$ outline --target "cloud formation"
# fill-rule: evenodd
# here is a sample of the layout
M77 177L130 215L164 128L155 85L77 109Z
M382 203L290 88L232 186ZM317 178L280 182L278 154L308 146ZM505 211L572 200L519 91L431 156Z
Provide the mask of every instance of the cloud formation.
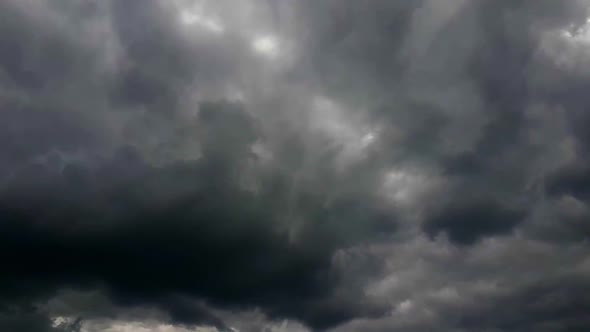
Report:
M84 331L379 331L582 331L589 328L590 180L586 89L590 81L590 2L583 0L548 1L428 0L414 1L288 0L202 1L180 0L81 1L6 0L0 6L0 281L0 330L41 332Z

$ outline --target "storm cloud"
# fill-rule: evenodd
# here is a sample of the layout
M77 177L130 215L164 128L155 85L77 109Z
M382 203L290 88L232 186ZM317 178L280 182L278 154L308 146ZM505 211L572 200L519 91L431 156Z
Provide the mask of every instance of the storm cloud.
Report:
M2 331L47 332L82 331L381 331L584 331L590 328L590 246L590 152L587 135L590 77L590 2L583 0L548 1L438 0L320 0L169 1L157 0L4 0L0 5L0 324Z

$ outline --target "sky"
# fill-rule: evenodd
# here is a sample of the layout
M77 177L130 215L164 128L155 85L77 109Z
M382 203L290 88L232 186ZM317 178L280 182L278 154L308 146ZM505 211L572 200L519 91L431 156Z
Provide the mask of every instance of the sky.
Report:
M0 10L0 332L581 332L590 330L590 80L590 0L2 0Z

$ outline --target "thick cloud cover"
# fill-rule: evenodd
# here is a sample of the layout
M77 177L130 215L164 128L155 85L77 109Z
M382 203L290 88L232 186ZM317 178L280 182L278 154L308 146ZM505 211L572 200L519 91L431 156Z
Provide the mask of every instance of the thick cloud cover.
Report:
M474 0L301 0L192 1L188 0L4 0L0 8L0 331L335 331L587 331L590 327L590 194L588 88L590 84L590 2L583 0Z

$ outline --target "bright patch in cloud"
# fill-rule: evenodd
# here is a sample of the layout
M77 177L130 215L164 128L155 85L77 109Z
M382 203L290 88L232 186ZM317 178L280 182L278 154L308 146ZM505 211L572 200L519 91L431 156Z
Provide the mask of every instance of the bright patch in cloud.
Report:
M263 36L257 37L253 40L252 45L254 51L259 54L271 58L273 58L279 55L279 42L275 37L266 35L268 36Z
M412 301L408 299L400 303L399 304L396 309L396 313L398 313L402 314L407 313L413 309L414 305Z
M389 196L394 202L402 204L406 203L410 203L415 196L419 191L420 187L423 183L423 179L419 175L399 170L392 170L385 175L384 188L387 196Z
M573 41L580 42L590 42L590 18L586 19L586 23L581 26L575 27L570 27L572 28L562 30L561 33L562 36Z
M116 322L112 324L112 325L102 331L106 332L218 332L219 330L215 328L203 327L197 327L193 328L170 325L170 324L143 323L139 322Z
M361 143L362 147L367 147L373 143L375 141L376 137L375 133L371 132L370 132L366 134L361 138Z
M224 26L217 20L211 17L209 17L197 11L191 11L183 10L180 15L180 19L183 24L190 26L197 26L203 28L203 29L213 33L220 34L225 32Z

